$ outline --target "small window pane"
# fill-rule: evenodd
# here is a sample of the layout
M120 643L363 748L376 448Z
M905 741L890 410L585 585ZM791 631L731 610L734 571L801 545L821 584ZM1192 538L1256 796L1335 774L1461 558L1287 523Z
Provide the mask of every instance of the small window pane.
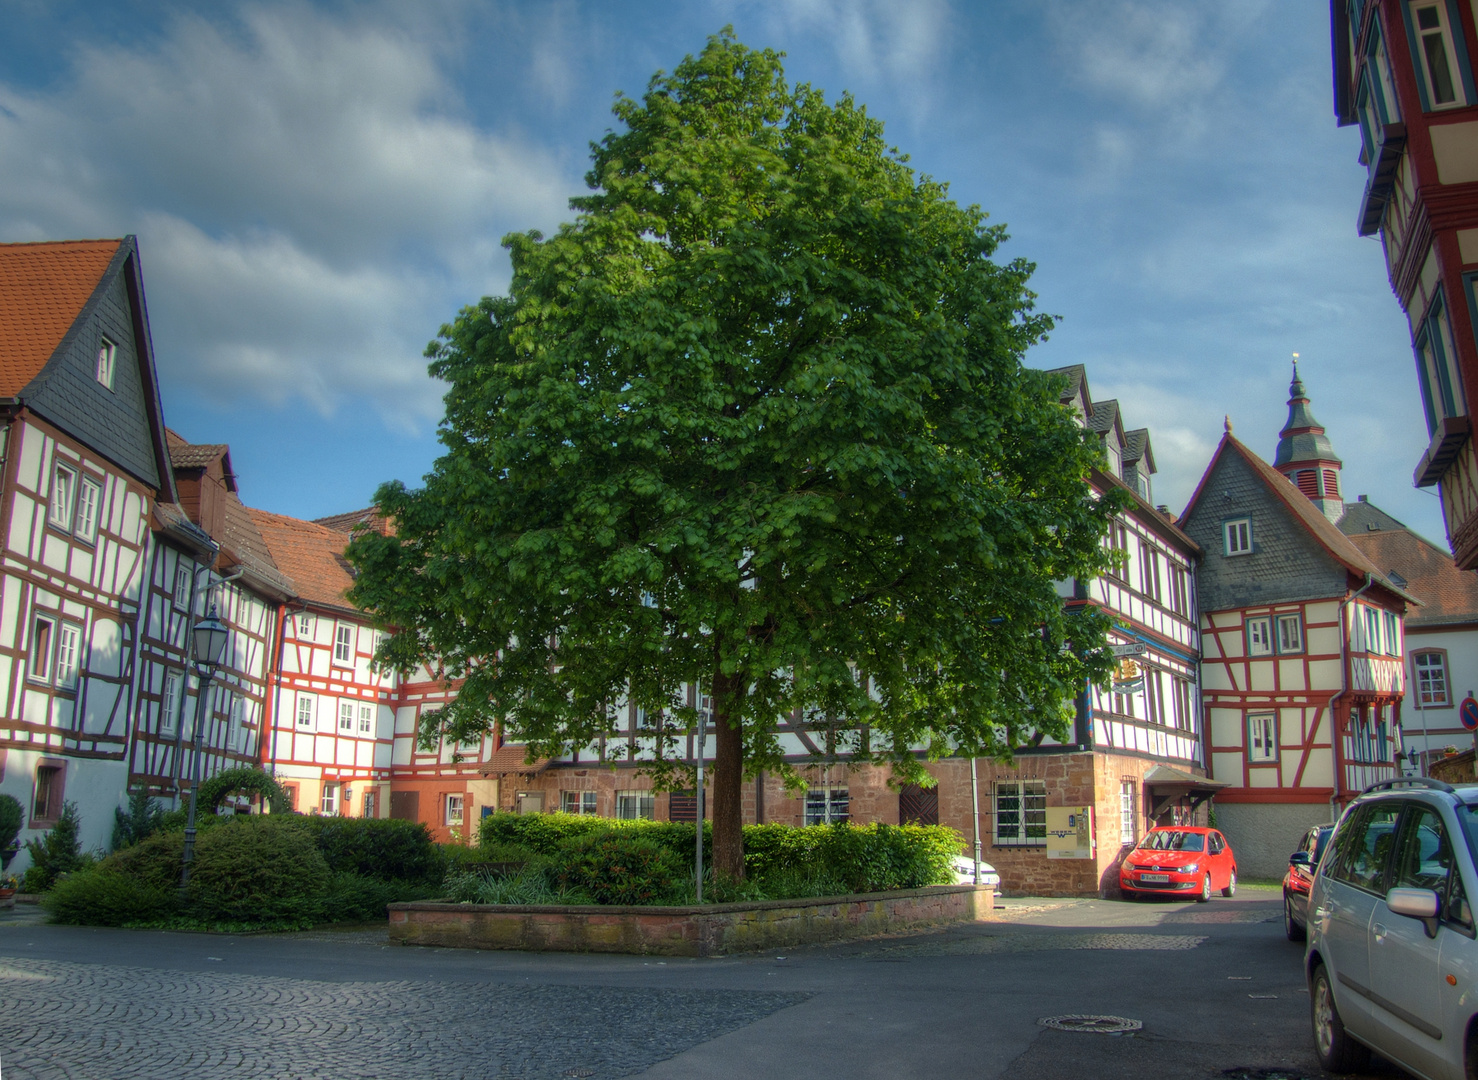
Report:
M114 386L117 348L115 344L104 337L100 343L95 373L97 381L105 387L112 390Z
M1278 637L1278 651L1285 654L1302 652L1301 620L1298 614L1289 615L1279 616L1277 621Z
M55 681L58 688L70 689L76 686L80 656L81 627L68 623L62 623L58 631L55 670Z
M31 678L42 681L49 681L51 676L54 623L51 618L37 616L33 622L29 673Z
M361 704L359 711L359 732L362 734L368 734L372 733L373 725L373 714L374 710L373 706L366 704Z
M314 721L314 699L307 695L301 695L298 700L297 715L297 723L300 728L312 728Z
M101 489L97 482L84 478L80 483L75 532L79 540L91 542L96 538Z
M336 635L334 657L336 662L348 664L352 660L353 640L353 626L342 625L337 628Z
M72 526L77 480L76 475L71 469L58 465L54 472L53 486L49 509L49 522L62 530L70 530Z
M1275 715L1270 714L1256 714L1248 716L1248 743L1247 750L1248 760L1252 762L1273 762L1277 760L1278 750Z
M1264 618L1249 619L1246 624L1247 628L1248 654L1252 656L1262 656L1271 655L1273 651L1271 633L1271 622L1270 618Z
M190 601L192 578L191 570L184 566L180 566L176 572L173 596L175 606L183 610L188 610Z
M459 826L463 824L464 818L464 796L460 794L447 794L446 799L446 810L445 823L449 826Z
M624 820L649 820L654 818L655 797L651 791L632 790L634 791L618 791L616 795L616 818Z
M355 705L353 701L342 701L340 704L339 719L340 732L349 733L353 732Z

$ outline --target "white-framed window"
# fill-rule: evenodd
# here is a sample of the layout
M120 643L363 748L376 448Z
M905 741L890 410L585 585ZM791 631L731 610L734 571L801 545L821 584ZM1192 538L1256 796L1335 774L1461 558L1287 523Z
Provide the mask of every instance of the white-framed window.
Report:
M228 739L228 749L234 752L242 752L246 749L247 735L244 720L244 701L240 694L232 692L229 714Z
M1378 653L1382 652L1381 614L1378 609L1371 607L1364 607L1365 651L1372 653Z
M1435 435L1443 419L1459 416L1463 393L1461 380L1457 367L1457 355L1445 304L1445 295L1439 287L1426 316L1418 324L1414 344L1424 411L1430 436Z
M639 731L655 730L659 719L661 715L660 711L650 711L638 705L635 709L635 729Z
M850 817L849 806L849 790L846 786L830 785L820 785L807 788L805 797L804 825L829 824L848 821Z
M312 639L314 632L314 625L312 613L302 612L296 616L297 636L300 639Z
M40 682L49 682L52 675L53 652L56 632L56 622L55 617L37 612L32 618L31 635L29 653L28 678Z
M101 485L93 479L83 477L79 483L75 527L74 533L78 540L88 543L94 542L97 536L101 495Z
M48 513L48 521L54 526L63 530L70 531L72 527L77 488L77 473L73 468L58 463L54 468L52 490Z
M308 694L300 694L298 698L296 717L297 727L304 729L312 729L314 724L315 700L313 696Z
M374 706L366 703L361 703L359 707L359 734L371 734L373 730Z
M183 610L188 610L190 605L193 577L191 569L184 565L179 565L176 571L173 593L173 602L176 608Z
M1270 617L1247 618L1246 622L1247 652L1249 656L1267 656L1273 654L1272 621Z
M96 364L95 375L97 382L111 391L114 387L117 353L117 345L104 336L100 341Z
M1418 693L1418 706L1422 708L1449 707L1452 703L1449 688L1445 651L1419 651L1412 655Z
M347 700L342 700L339 705L339 729L341 733L352 733L354 727L355 711L355 702Z
M1121 782L1120 803L1121 825L1121 843L1126 844L1132 843L1137 837L1137 807L1139 783L1135 778L1123 778Z
M1383 613L1385 633L1385 650L1389 656L1397 656L1401 655L1400 640L1400 622L1396 612L1386 611Z
M462 826L464 819L464 794L446 794L445 799L445 825L450 826Z
M171 669L166 672L163 687L159 725L159 735L173 738L177 731L182 701L183 673L177 669Z
M1459 65L1446 5L1442 0L1423 2L1410 3L1410 24L1414 32L1414 44L1418 57L1419 74L1428 110L1436 110L1466 105Z
M326 782L322 785L320 804L320 811L323 815L332 816L338 814L339 800L339 785L335 782Z
M1232 556L1249 554L1253 551L1252 538L1252 525L1250 516L1226 521L1223 526L1225 555Z
M650 820L654 818L655 797L651 790L627 790L616 792L616 818L623 820Z
M57 630L54 676L56 686L63 689L71 689L76 686L80 661L80 648L82 636L82 627L62 620Z
M1275 714L1271 713L1248 714L1247 721L1248 732L1247 755L1249 762L1275 762L1278 757L1277 723Z
M597 811L597 792L591 791L562 790L560 794L560 806L561 812L580 815L595 815Z
M354 630L353 625L340 624L336 629L334 652L334 662L341 664L352 664L353 654Z
M993 843L997 846L1046 846L1046 798L1044 781L1022 781L1018 782L997 782L993 788Z
M1301 652L1303 648L1301 617L1298 613L1276 615L1277 649L1280 654L1288 654Z

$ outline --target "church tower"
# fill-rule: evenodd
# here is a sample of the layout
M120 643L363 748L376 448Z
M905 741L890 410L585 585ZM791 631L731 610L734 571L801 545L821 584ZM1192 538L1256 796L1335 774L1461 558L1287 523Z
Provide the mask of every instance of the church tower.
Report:
M1281 432L1273 466L1297 486L1332 523L1343 517L1344 507L1339 487L1339 478L1342 462L1334 453L1324 429L1312 415L1307 394L1294 362L1290 391L1288 420Z

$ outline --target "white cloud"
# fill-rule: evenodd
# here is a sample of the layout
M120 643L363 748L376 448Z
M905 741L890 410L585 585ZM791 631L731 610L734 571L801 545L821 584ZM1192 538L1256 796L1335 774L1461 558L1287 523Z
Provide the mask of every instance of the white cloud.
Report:
M242 8L237 22L182 16L153 45L128 48L84 46L76 54L70 77L45 92L24 93L0 84L0 240L139 234L162 371L217 396L280 402L297 396L328 412L348 398L369 398L394 417L434 418L438 391L424 372L423 344L457 307L507 279L498 240L508 229L547 228L567 215L566 200L579 185L547 154L512 133L489 133L469 121L434 45L389 22L344 20L295 6Z

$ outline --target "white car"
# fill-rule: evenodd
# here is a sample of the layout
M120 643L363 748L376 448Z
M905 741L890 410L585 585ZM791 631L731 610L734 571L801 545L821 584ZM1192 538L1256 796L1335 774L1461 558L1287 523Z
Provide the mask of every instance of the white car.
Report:
M968 856L960 855L954 859L953 864L957 884L974 884L976 880L975 875L976 862ZM999 889L1000 883L1000 876L992 865L983 861L979 864L979 884L992 886Z
M1376 783L1349 806L1326 846L1309 894L1305 961L1316 1050L1324 1068L1334 1073L1358 1070L1371 1049L1413 1074L1431 1080L1469 1080L1478 1075L1478 929L1468 897L1478 897L1478 785L1453 786L1425 778L1409 778Z

